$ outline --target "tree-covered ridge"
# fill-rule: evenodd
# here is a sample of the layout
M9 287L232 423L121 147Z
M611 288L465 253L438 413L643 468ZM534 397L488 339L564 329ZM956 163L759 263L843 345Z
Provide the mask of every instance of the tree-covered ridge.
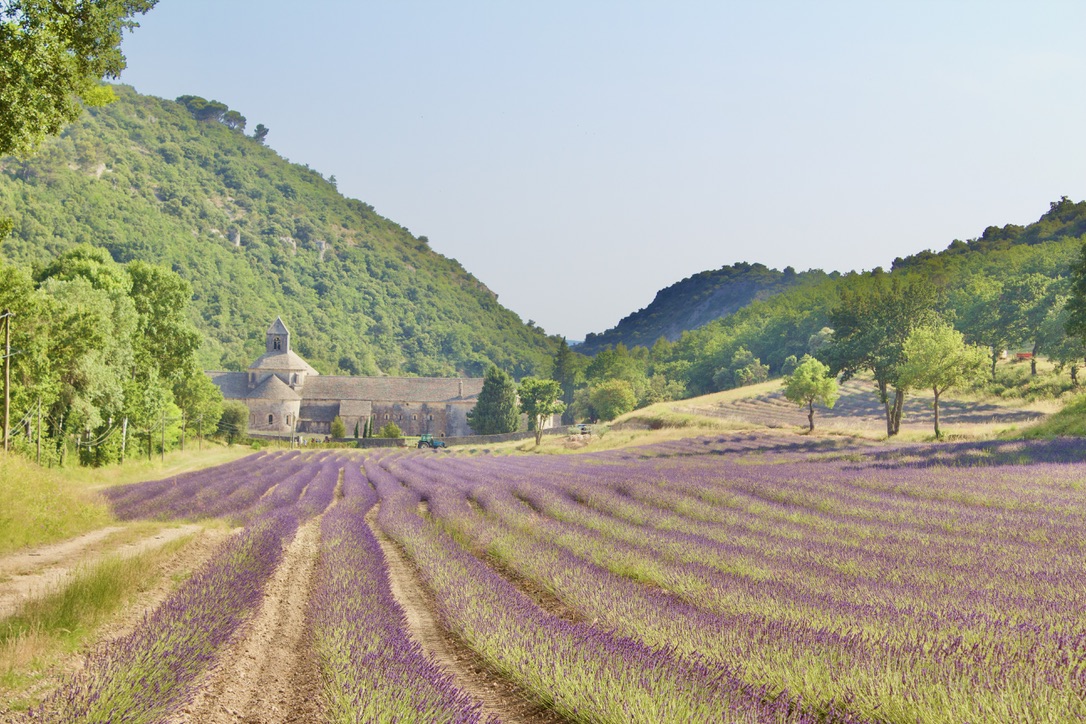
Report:
M1018 245L1035 245L1072 238L1079 238L1086 234L1086 202L1073 202L1065 196L1050 204L1050 209L1037 222L1024 226L1014 224L987 227L980 237L966 241L956 239L942 252L923 251L905 258L895 258L892 265L893 271L918 266L932 259L978 252L1005 250Z
M934 289L933 310L962 333L966 341L988 348L993 360L1004 350L1021 349L1046 356L1071 368L1072 376L1086 353L1081 342L1065 335L1066 301L1071 296L1070 269L1086 240L1086 202L1071 202L1065 198L1051 204L1050 209L1036 223L1021 227L988 228L983 237L967 242L955 241L942 253L927 252L895 261L894 270L834 275L795 286L768 299L754 301L733 314L683 334L676 343L656 343L646 358L653 371L685 386L687 394L700 394L731 386L735 375L746 369L741 361L752 357L776 374L787 371L790 358L811 354L818 356L832 338L833 312L847 306L850 295L867 295L889 284L907 285L922 283Z
M759 264L740 263L698 273L659 291L650 305L624 318L614 327L600 334L589 334L577 350L585 354L594 354L608 346L623 344L627 346L649 346L662 337L673 342L685 331L695 329L711 321L730 315L754 301L768 298L795 285L825 278L826 274L817 270L798 273L789 266L783 272Z
M334 181L305 166L289 163L262 143L266 128L256 138L243 135L245 118L205 101L215 111L202 120L194 116L195 96L182 97L183 103L143 96L126 86L115 86L117 102L89 110L30 160L0 160L0 215L13 217L15 230L0 246L6 260L41 270L65 250L82 241L107 249L116 261L144 260L167 265L193 285L192 322L206 336L198 359L207 368L242 369L260 354L268 321L280 315L289 321L299 350L321 373L452 375L481 375L491 362L517 376L546 371L556 341L500 305L495 295L455 261L430 250L425 239L378 215L370 205L338 194Z

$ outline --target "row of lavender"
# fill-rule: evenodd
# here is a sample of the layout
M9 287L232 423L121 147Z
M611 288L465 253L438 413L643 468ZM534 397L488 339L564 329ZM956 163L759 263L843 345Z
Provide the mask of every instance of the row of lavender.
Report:
M847 711L859 718L897 721L1074 720L1086 717L1086 570L1083 563L1086 502L1083 445L1004 443L937 448L865 447L733 439L686 441L636 451L572 458L393 458L386 463L391 474L429 504L430 516L469 548L499 558L506 567L554 593L577 615L658 650L729 667L737 679L773 698L790 697L811 713Z
M321 525L321 556L312 602L314 644L325 682L326 719L337 722L444 722L469 724L483 721L479 703L457 689L447 673L434 664L407 631L404 611L392 595L381 547L365 519L377 503L377 495L356 464L344 468L342 500L324 516Z
M484 547L494 539L479 540L490 531L473 531L455 522L469 520L474 516L464 495L457 493L455 482L429 467L423 475L412 475L408 469L422 464L423 457L387 458L384 466L369 458L365 464L366 475L376 487L381 501L379 525L399 542L416 563L437 600L444 623L493 667L569 720L589 722L675 722L708 721L731 722L854 721L834 704L815 712L787 691L751 685L736 676L732 666L696 655L678 655L670 645L653 646L605 627L567 619L544 611L514 585L463 548L433 520L438 520ZM422 500L428 501L429 513L421 516L418 509ZM563 575L558 567L551 574Z
M84 673L36 715L47 721L151 721L178 705L259 599L259 592L299 521L323 512L321 558L312 606L314 641L322 669L330 721L480 721L480 711L412 641L389 586L381 549L367 522L379 500L378 524L411 556L437 600L444 623L495 669L573 721L881 721L1074 720L1086 717L1086 571L1082 557L1086 524L1086 448L1068 443L1009 443L911 448L750 438L684 441L594 456L509 458L386 454L376 457L269 454L201 473L110 492L122 517L228 517L247 523L238 554L226 550L132 636L96 655ZM552 593L566 609L562 615L534 604L508 572ZM328 510L340 475L342 499ZM222 600L230 590L254 592Z
M156 722L188 700L194 683L214 662L220 651L259 604L265 583L278 565L284 544L294 535L299 521L296 509L283 508L256 519L240 534L230 539L212 560L189 579L130 634L107 644L90 654L84 668L27 717L32 722Z
M217 469L107 491L122 518L197 519L221 515L247 525L131 634L102 647L88 658L85 668L26 718L38 722L155 722L177 715L261 601L263 590L300 524L321 514L321 552L310 609L314 645L324 681L324 703L328 721L375 722L437 721L466 724L491 720L480 714L481 704L457 689L447 673L434 664L407 632L405 614L392 595L380 546L365 518L377 502L375 490L362 475L360 459L347 455L255 455Z
M83 669L26 717L31 722L158 722L184 704L194 694L194 686L260 603L265 585L282 558L282 553L301 523L326 509L333 500L339 478L340 462L328 456L304 459L289 455L254 456L213 470L107 491L122 517L197 518L218 514L246 521L244 529L227 540L210 561L198 570L128 635L105 644L89 655Z

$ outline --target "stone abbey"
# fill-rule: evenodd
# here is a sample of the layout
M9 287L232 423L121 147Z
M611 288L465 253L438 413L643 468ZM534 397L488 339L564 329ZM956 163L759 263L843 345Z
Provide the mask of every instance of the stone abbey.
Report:
M227 400L242 400L249 408L249 432L289 436L290 432L330 435L332 421L337 415L342 419L350 436L356 427L361 431L368 419L375 430L393 421L406 435L433 434L437 436L472 435L466 416L476 403L483 384L483 378L406 378L321 375L290 348L290 332L279 317L266 332L266 352L244 372L207 372Z

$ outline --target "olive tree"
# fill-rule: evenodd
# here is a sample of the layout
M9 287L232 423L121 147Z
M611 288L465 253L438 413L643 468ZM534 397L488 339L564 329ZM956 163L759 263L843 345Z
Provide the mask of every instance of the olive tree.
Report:
M939 421L939 400L942 393L950 389L962 386L984 375L988 364L988 352L980 346L966 344L963 335L944 321L914 328L906 338L903 348L903 362L899 371L899 382L903 387L926 388L933 390L934 430L936 438L941 436Z
M829 366L806 354L790 375L784 378L784 395L789 401L808 408L809 433L814 431L814 406L816 402L828 408L832 409L838 397L838 385L836 380L830 373Z

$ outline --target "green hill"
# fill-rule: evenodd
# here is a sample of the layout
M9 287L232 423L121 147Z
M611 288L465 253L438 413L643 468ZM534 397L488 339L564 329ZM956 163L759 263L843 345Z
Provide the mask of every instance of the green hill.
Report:
M241 369L262 352L268 323L281 315L291 327L298 351L322 373L360 374L481 375L490 361L518 376L546 371L557 342L500 305L495 294L454 260L437 253L403 227L377 214L369 204L339 195L334 181L305 166L290 163L256 138L244 135L245 118L221 104L186 95L182 103L141 95L126 86L116 86L117 102L90 110L30 160L0 159L0 214L14 219L14 233L0 245L5 260L37 269L80 241L106 248L117 261L144 260L169 266L193 284L193 320L206 337L200 360L206 368Z
M576 348L578 352L593 355L608 346L649 346L662 337L673 342L685 331L697 328L709 322L732 314L754 301L765 299L797 285L826 278L826 274L820 271L797 273L789 266L783 272L760 264L738 263L733 265L698 273L659 291L650 305L624 318L613 328L599 334L588 334L584 342Z
M788 307L790 299L800 303L816 289L831 290L842 274L814 269L797 274L790 266L782 272L756 263L740 263L698 273L659 291L650 305L623 318L615 327L598 334L590 333L576 351L592 356L604 348L619 345L648 347L661 338L674 342L684 333L730 317L749 306L789 292L779 303ZM1086 235L1086 202L1075 203L1065 198L1051 204L1050 209L1036 222L1026 225L989 226L979 237L966 241L954 240L945 251L926 251L893 261L892 272L900 274L915 273L932 275L944 286L951 284L945 274L987 269L1000 277L1004 268L1031 264L1024 259L1050 260L1053 255L1066 261L1076 250L1075 243ZM1071 246L1032 251L1021 248L1058 244L1073 241ZM1062 276L1064 269L1042 261L1043 270Z
M732 362L738 350L746 350L769 367L772 374L780 373L789 357L812 353L824 342L831 311L840 302L840 289L884 277L928 280L939 290L939 311L972 342L998 349L1020 349L1051 357L1071 366L1080 364L1083 357L1076 343L1063 337L1063 306L1069 292L1068 279L1069 268L1086 241L1086 203L1060 199L1036 222L1025 226L989 227L978 239L953 241L944 252L927 251L894 261L892 271L822 275L814 273L765 299L754 299L732 313L682 333L675 343L653 345L651 357L652 368L685 385L687 394L703 394L720 388L720 380L730 380Z

